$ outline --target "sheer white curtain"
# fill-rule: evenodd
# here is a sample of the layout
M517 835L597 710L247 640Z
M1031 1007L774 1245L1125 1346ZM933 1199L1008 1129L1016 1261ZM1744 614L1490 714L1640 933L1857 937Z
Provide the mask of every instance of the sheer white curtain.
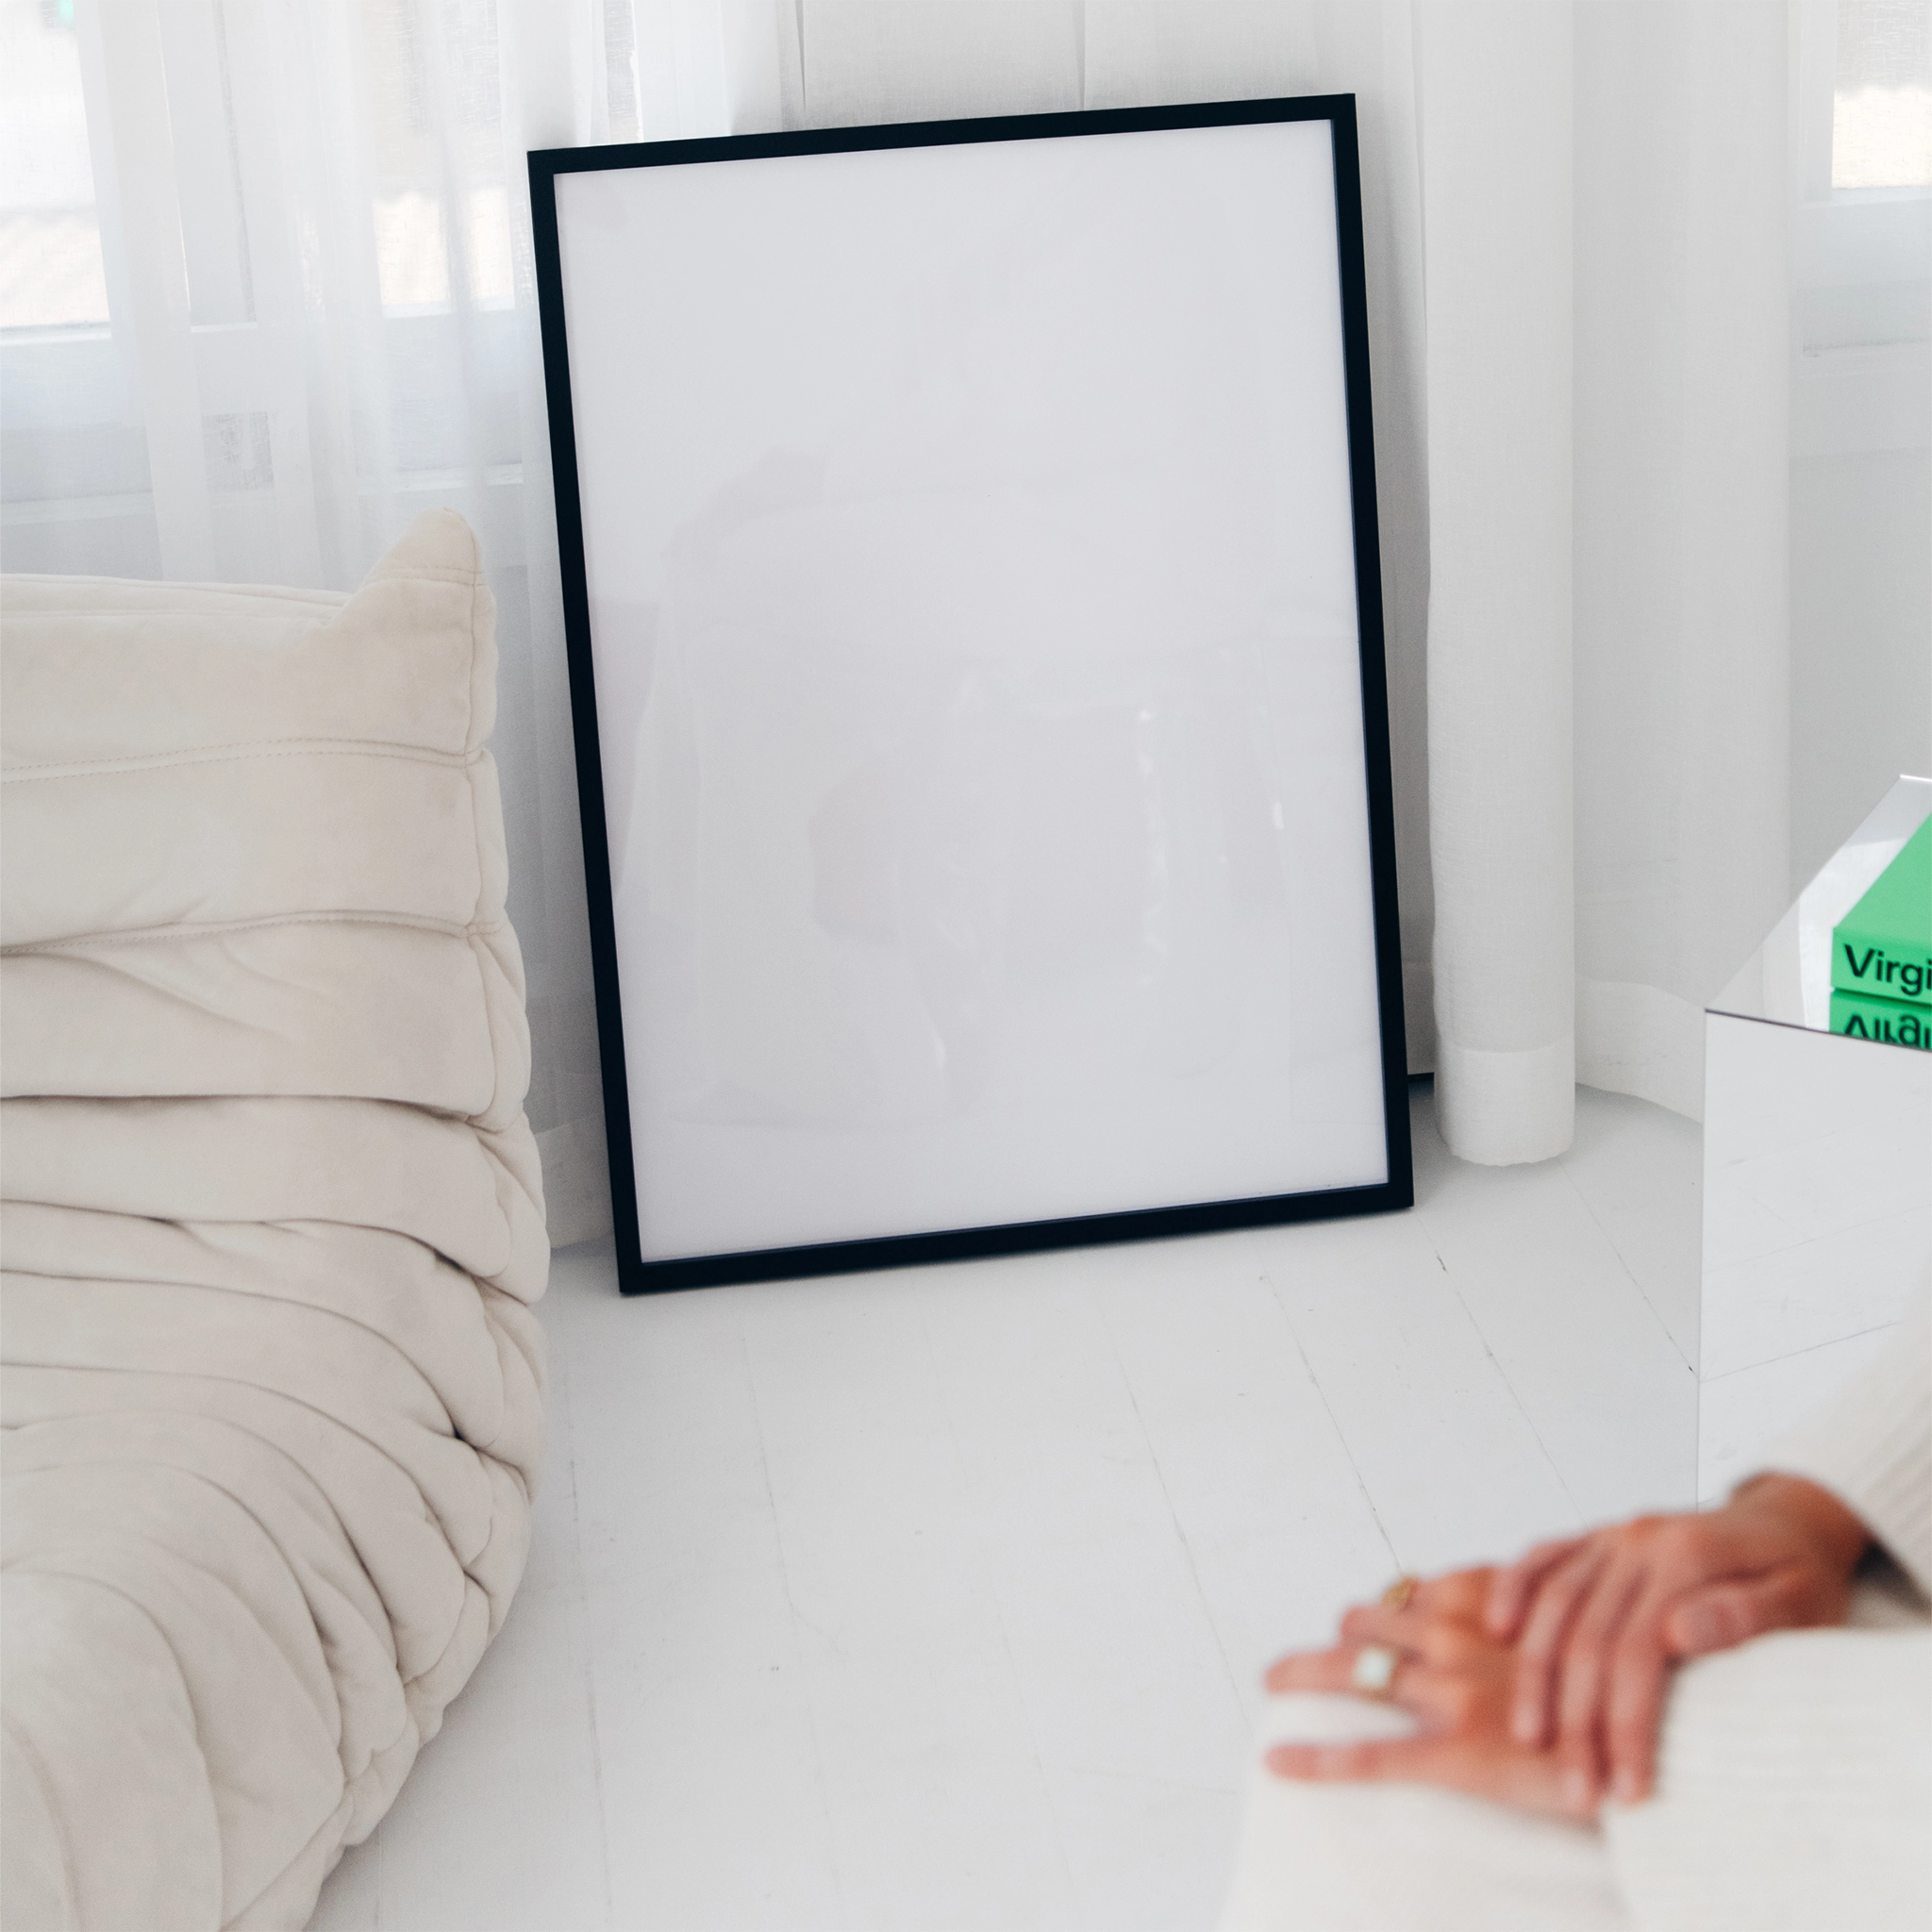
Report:
M1786 10L1759 0L1585 0L1572 8L1420 0L1434 590L1429 641L1439 1111L1451 1146L1480 1160L1536 1159L1569 1144L1574 1078L1701 1112L1702 1007L1778 913L1788 891Z
M453 505L478 529L500 611L501 698L497 741L511 859L511 909L528 969L535 1056L529 1111L544 1154L554 1239L562 1243L608 1228L592 1000L523 162L526 147L716 128L724 121L722 48L697 58L666 8L641 47L629 0L8 0L0 12L0 81L8 112L0 182L0 371L6 413L6 568L349 587L422 509Z
M1800 837L1806 858L1893 748L1916 756L1917 553L1910 523L1876 561L1905 587L1865 625L1897 658L1902 699L1833 697L1835 743L1886 740L1884 755L1817 749L1790 709L1790 236L1826 284L1848 242L1807 241L1791 144L1815 120L1793 50L1892 0L0 0L0 404L5 407L7 567L349 585L421 507L454 503L480 530L503 609L501 762L538 1056L533 1102L560 1242L608 1226L591 993L522 166L526 146L784 126L1338 90L1359 98L1411 1064L1437 1069L1439 1116L1456 1151L1487 1162L1538 1159L1568 1144L1575 1079L1699 1110L1702 1006L1776 914L1790 887L1792 750L1821 805ZM1867 491L1923 491L1924 433L1880 426ZM1910 397L1924 329L1906 300L1891 391ZM1891 225L1911 278L1923 193ZM1830 472L1830 505L1862 501Z

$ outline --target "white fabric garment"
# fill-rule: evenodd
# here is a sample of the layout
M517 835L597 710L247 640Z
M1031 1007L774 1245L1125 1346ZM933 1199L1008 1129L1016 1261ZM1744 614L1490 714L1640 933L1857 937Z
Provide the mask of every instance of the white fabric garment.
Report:
M1600 1836L1593 1828L1536 1816L1435 1788L1406 1785L1319 1786L1275 1778L1259 1759L1274 1743L1347 1741L1406 1736L1414 1728L1405 1713L1354 1697L1296 1693L1269 1699L1261 1717L1244 1802L1241 1846L1216 1932L1630 1932Z
M524 1566L541 1428L542 1341L533 1310L549 1268L538 1154L521 1108L529 1062L517 939L503 916L507 854L488 740L495 711L493 611L469 529L444 511L423 518L356 595L69 578L3 580L6 881L0 903L0 1235L5 1250L4 1868L6 1924L24 1932L262 1932L303 1925L341 1847L370 1833L507 1612Z
M1778 1633L1686 1668L1675 1684L1659 1761L1657 1802L1607 1810L1605 1835L1611 1864L1637 1932L1807 1932L1840 1925L1865 1932L1920 1932L1932 1916L1932 1632L1922 1615L1890 1627ZM1869 1600L1860 1612L1877 1624L1885 1612Z
M480 531L504 615L505 805L532 978L533 1098L560 1241L607 1225L594 1036L521 155L531 144L1319 91L1354 92L1360 111L1410 1064L1437 1068L1443 1130L1457 1154L1489 1162L1541 1158L1568 1141L1573 1077L1699 1111L1700 1006L1759 939L1790 891L1792 747L1805 783L1801 857L1830 850L1905 757L1926 758L1923 401L1924 342L1894 341L1926 273L1913 206L1831 206L1829 55L1800 54L1781 0L506 0L493 9L393 0L80 0L77 32L42 24L13 49L39 188L3 189L7 275L41 263L45 326L0 341L9 422L6 555L13 567L348 586L425 503L458 505ZM1788 722L1788 221L1805 193L1806 358L1809 468L1810 703ZM1824 110L1824 186L1787 162ZM1813 341L1889 363L1826 368Z

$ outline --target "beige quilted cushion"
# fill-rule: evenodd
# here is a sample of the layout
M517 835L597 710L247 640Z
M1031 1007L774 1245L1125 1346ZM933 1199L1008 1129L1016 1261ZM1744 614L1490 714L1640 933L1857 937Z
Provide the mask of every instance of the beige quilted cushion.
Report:
M490 735L494 705L493 611L469 527L441 511L424 516L355 594L20 577L0 584L5 891L0 891L0 1239L5 1239L6 1891L8 1926L299 1926L341 1846L368 1833L504 1615L523 1565L541 1423L541 1339L531 1311L548 1270L537 1157L522 1110L529 1056Z

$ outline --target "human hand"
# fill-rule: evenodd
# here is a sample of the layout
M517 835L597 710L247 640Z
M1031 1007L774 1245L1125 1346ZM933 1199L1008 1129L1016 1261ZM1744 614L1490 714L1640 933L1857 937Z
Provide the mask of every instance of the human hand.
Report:
M1266 1756L1271 1772L1285 1778L1316 1782L1415 1782L1431 1784L1546 1813L1579 1815L1561 1787L1561 1767L1552 1749L1519 1742L1508 1728L1515 1677L1513 1650L1487 1634L1481 1622L1493 1573L1485 1570L1459 1573L1419 1585L1400 1609L1385 1604L1353 1609L1343 1619L1341 1642L1333 1649L1285 1657L1266 1674L1268 1690L1359 1692L1355 1674L1357 1654L1367 1645L1382 1645L1400 1654L1397 1667L1382 1697L1419 1718L1424 1729L1409 1738L1340 1743L1275 1745Z
M1649 1795L1669 1667L1680 1659L1728 1648L1773 1629L1820 1626L1842 1622L1849 1601L1851 1574L1870 1539L1863 1524L1824 1490L1799 1478L1768 1474L1746 1484L1721 1508L1702 1513L1643 1518L1534 1549L1517 1563L1491 1573L1483 1619L1490 1638L1517 1645L1509 1735L1524 1748L1553 1743L1572 1796L1592 1808L1606 1788L1626 1804Z

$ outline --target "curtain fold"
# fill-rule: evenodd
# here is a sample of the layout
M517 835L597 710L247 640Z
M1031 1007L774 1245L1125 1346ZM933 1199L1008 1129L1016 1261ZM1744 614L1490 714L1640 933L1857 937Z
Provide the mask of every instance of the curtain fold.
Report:
M1535 0L1417 0L1429 460L1428 759L1436 921L1433 938L1438 1118L1446 1142L1463 1158L1495 1164L1542 1159L1569 1146L1574 1124L1574 1043L1572 733L1573 22L1570 8Z
M0 343L8 415L8 567L349 585L420 508L448 502L477 525L504 613L501 769L538 1062L531 1098L559 1242L608 1227L598 1075L523 156L527 146L871 121L1316 92L1354 92L1360 123L1410 1065L1438 1071L1438 1107L1451 1148L1479 1161L1537 1159L1567 1144L1574 1078L1698 1111L1702 1006L1773 920L1787 891L1787 12L1764 0L78 0L75 29L40 14L46 88L84 92L92 204L29 208L72 289Z
M1788 25L1783 9L1752 0L1585 0L1576 11L1575 549L1577 1067L1582 1080L1702 1116L1702 1009L1781 912L1790 895Z

